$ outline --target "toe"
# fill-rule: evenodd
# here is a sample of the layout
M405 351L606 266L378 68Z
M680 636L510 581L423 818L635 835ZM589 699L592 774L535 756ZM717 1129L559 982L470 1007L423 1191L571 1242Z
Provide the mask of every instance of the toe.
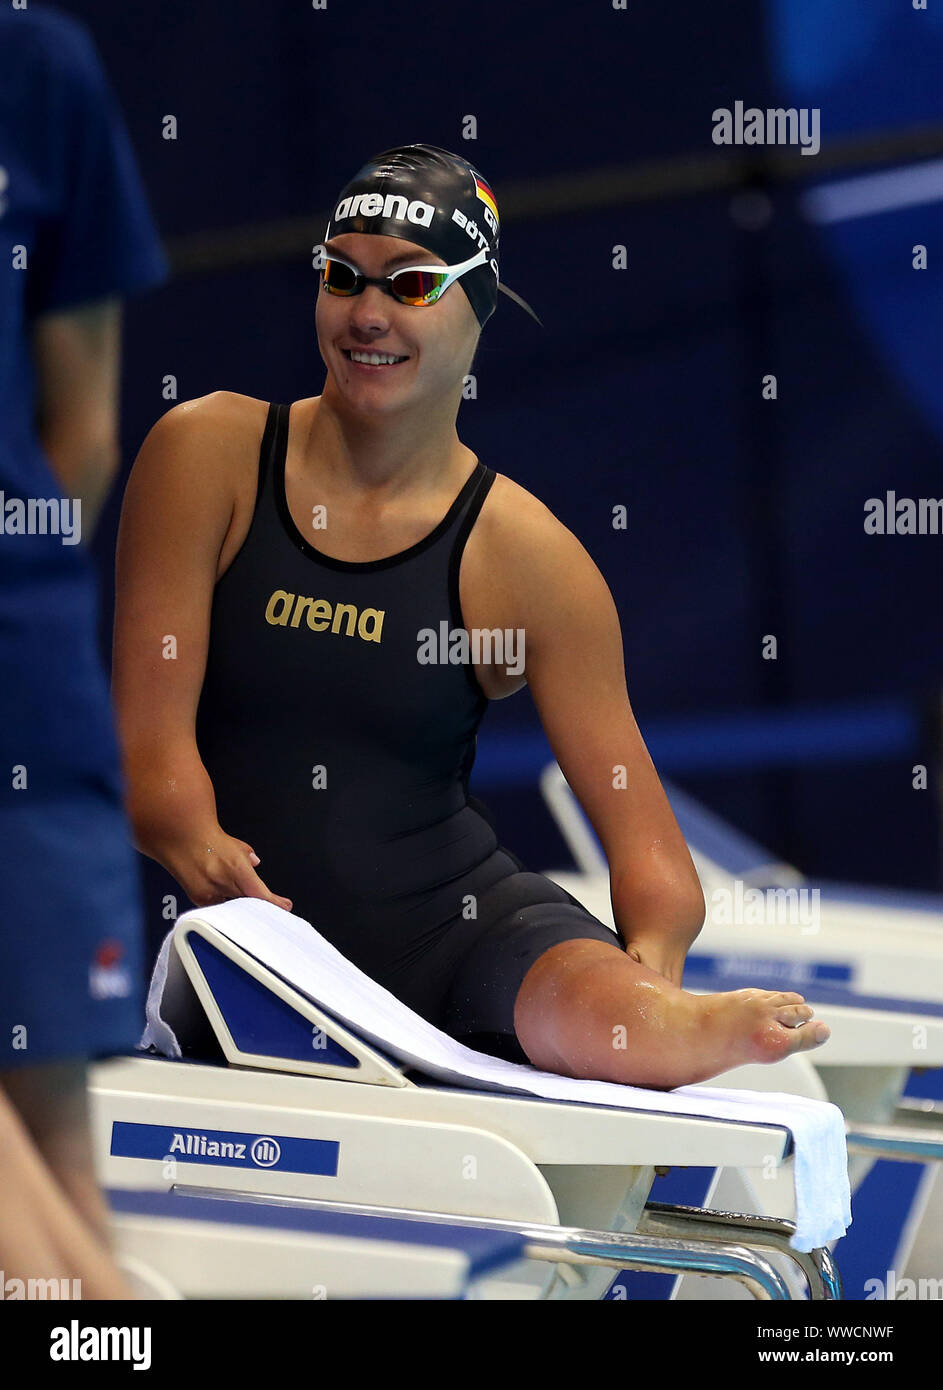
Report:
M813 1011L811 1007L805 1004L789 1004L776 1008L775 1016L778 1021L788 1026L794 1027L801 1023L805 1023L813 1017Z
M800 1027L793 1030L796 1040L796 1051L812 1049L822 1045L830 1036L830 1031L827 1025L821 1021L807 1023Z

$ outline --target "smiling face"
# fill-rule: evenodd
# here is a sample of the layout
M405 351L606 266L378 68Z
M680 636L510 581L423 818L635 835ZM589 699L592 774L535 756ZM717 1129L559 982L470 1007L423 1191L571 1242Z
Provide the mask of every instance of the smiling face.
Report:
M341 397L360 410L383 411L421 403L441 402L453 393L457 403L478 342L481 326L458 280L431 306L420 307L403 304L378 286L368 284L361 293L350 297L330 294L321 284L316 305L316 327L321 355ZM381 277L405 265L443 265L442 259L414 243L385 235L346 233L330 239L329 248L369 277ZM353 360L354 352L396 356L399 360L391 365L366 365Z

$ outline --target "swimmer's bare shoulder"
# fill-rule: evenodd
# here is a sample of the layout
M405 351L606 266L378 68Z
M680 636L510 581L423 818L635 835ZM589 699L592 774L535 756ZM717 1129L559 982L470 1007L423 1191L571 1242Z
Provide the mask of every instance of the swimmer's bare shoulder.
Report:
M163 518L173 527L185 520L180 541L205 554L208 548L215 560L213 578L216 582L228 568L244 542L251 522L257 494L259 451L269 403L233 391L219 390L175 405L157 420L143 443L129 481L127 496L133 500L135 490L144 492L155 502L151 521Z
M586 626L591 619L604 624L611 637L615 606L605 579L581 542L540 499L505 475L498 473L469 537L461 573L462 606L467 627L523 629L531 655L553 642L573 624ZM469 598L466 604L466 570Z

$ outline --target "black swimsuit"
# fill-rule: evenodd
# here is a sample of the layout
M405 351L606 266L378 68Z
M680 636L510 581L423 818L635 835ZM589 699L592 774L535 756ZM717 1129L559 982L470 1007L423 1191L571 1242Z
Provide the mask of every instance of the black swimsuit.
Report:
M442 636L463 628L458 582L461 552L496 475L479 461L441 522L424 539L393 556L369 562L340 561L316 550L318 529L302 534L289 512L284 488L289 406L271 404L262 441L256 507L247 539L214 591L207 666L196 722L197 745L215 791L219 822L225 832L250 843L261 858L259 873L271 891L292 899L294 913L309 921L348 958L430 1022L469 1045L517 1061L528 1061L513 1031L514 1000L524 975L540 953L565 940L589 936L619 946L619 939L566 892L499 845L487 807L467 792L478 728L487 703L471 663L420 661L432 630L443 652Z

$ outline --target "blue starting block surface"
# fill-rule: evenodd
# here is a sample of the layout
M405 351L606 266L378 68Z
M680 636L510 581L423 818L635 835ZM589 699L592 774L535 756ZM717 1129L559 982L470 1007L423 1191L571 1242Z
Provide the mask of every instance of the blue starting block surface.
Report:
M682 982L683 989L708 992L734 991L746 988L777 989L800 993L811 1003L828 1004L852 1008L943 1018L943 1002L865 994L849 988L833 975L813 972L811 978L803 978L795 971L803 962L766 960L761 957L738 971L727 957L688 955Z

